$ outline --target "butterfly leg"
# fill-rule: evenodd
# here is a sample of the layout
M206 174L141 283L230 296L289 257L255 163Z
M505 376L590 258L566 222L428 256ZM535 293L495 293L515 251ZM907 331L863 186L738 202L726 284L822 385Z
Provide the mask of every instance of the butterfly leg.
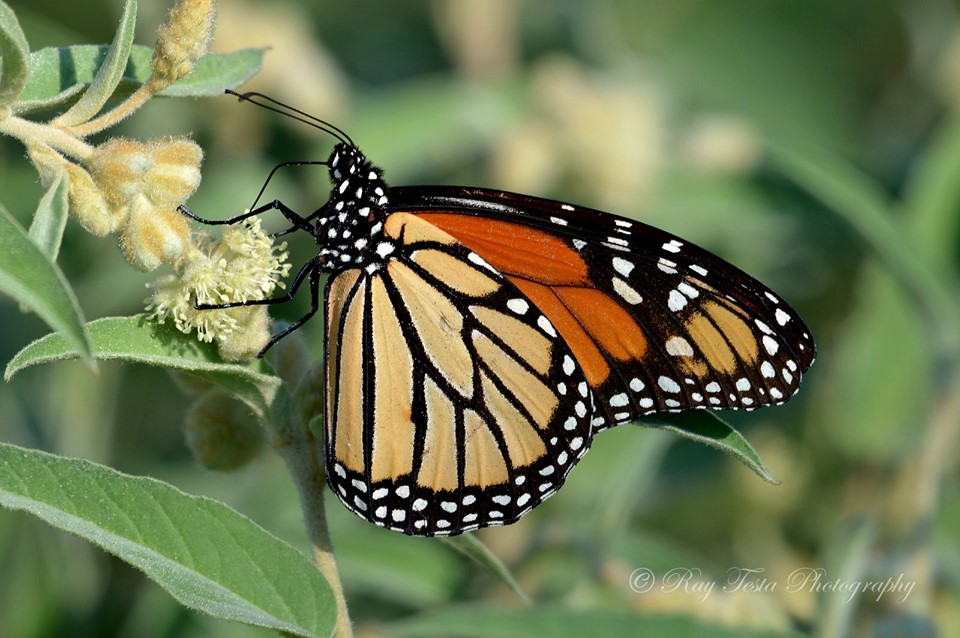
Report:
M308 262L307 266L312 266L310 273L311 308L307 313L292 323L287 328L272 336L270 339L257 355L257 358L262 358L267 351L280 340L299 328L313 316L317 311L319 307L319 281L320 265L318 260Z
M276 172L283 168L292 166L315 165L326 165L330 164L326 161L297 160L299 161L290 161L281 163L275 166L270 172L253 203L250 208L256 208L257 204L265 191L270 181Z
M269 203L231 218L223 220L211 220L203 218L195 214L183 205L178 206L178 211L194 220L206 225L231 225L271 210L279 210L285 218L292 222L293 228L280 234L286 234L298 229L313 233L313 227L308 220L317 216L323 209L318 210L307 217L303 217L278 200L275 200Z
M322 257L318 256L309 261L301 268L289 290L281 296L265 299L258 299L220 304L199 304L194 307L199 310L227 309L227 308L286 303L293 300L300 286L309 274L311 278L311 288L314 288L314 280L318 280ZM316 306L316 297L312 301ZM317 309L315 307L310 315Z

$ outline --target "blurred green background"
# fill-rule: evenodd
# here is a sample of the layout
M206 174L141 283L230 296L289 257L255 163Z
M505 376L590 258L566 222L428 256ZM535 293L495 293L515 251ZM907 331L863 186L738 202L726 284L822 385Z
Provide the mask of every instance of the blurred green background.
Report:
M960 7L946 0L723 0L460 0L453 2L300 2L233 0L220 4L215 50L270 46L263 72L245 84L345 128L393 184L456 183L500 188L571 201L648 221L705 246L763 280L800 310L817 338L820 355L797 398L782 408L724 415L750 439L782 485L770 486L721 452L629 425L603 434L557 496L512 527L479 533L538 605L639 614L688 614L715 626L755 628L820 636L960 636L960 492L956 452L960 413L956 358L936 340L938 317L928 314L836 207L769 149L812 148L863 174L864 190L898 225L898 236L956 299L960 213ZM184 443L181 426L187 399L161 370L105 363L96 377L80 364L63 363L25 371L0 388L0 437L3 441L89 459L223 500L299 547L307 549L296 494L279 460L269 453L232 476L199 468ZM184 610L138 572L91 546L18 513L0 511L0 636L253 636L265 632L219 623ZM364 523L330 499L327 508L358 636L420 635L415 623L422 613L468 603L520 604L495 578L435 540L406 538ZM206 217L226 217L248 207L271 167L282 161L326 158L332 141L313 130L226 98L152 101L120 128L129 137L190 134L206 149L203 183L189 206ZM139 313L153 277L130 269L111 240L93 238L71 222L59 258L88 318ZM32 47L110 42L121 8L119 1L12 1ZM42 191L18 144L0 138L0 200L26 226ZM309 212L324 201L328 183L321 167L282 171L267 193ZM0 298L0 360L6 361L47 327ZM801 570L823 568L822 584L900 581L899 591L854 595L790 581ZM152 45L167 3L141 3L137 42ZM644 595L630 590L631 574L642 567L658 575L657 585ZM737 569L748 570L761 591L722 589ZM318 321L302 330L317 357L321 356L321 326ZM304 311L303 298L275 315L292 319ZM685 586L668 586L670 572L692 576ZM293 247L300 259L313 250L306 237ZM820 165L839 180L852 176Z

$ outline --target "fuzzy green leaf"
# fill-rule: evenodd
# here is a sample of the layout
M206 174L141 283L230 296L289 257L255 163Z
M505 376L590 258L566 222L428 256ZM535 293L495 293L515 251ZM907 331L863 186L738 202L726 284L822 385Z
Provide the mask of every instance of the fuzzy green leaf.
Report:
M4 207L0 205L0 292L5 293L32 310L58 334L58 338L78 356L91 365L93 361L92 349L79 305L73 291L60 269L30 238L27 233Z
M28 60L29 56L29 46L25 36L14 12L6 3L0 0L0 108L7 107L14 103L21 94L28 82L29 72Z
M93 45L78 45L64 48L45 48L32 53L30 57L31 78L21 96L30 108L48 103L76 86L90 84L105 62L109 47ZM231 53L209 54L197 62L193 72L162 91L158 95L177 96L220 96L225 88L235 88L259 71L265 49L243 49ZM150 65L154 49L140 45L133 45L114 96L121 99L149 80L152 72Z
M225 89L238 87L260 71L266 49L248 48L224 54L209 54L199 60L191 73L158 93L161 96L190 96L194 97L221 96Z
M755 450L745 438L736 430L711 411L698 410L689 412L673 414L663 414L642 419L636 423L643 426L663 429L697 442L709 445L729 454L739 460L765 480L775 485L780 483L770 473Z
M107 49L103 61L90 85L77 102L66 112L56 119L58 123L65 126L73 126L87 121L92 118L99 112L114 93L123 76L133 43L137 8L137 0L127 0L114 40Z
M306 557L247 518L215 500L188 495L167 484L153 479L128 476L98 464L0 444L0 503L8 508L29 512L53 526L82 537L140 569L184 605L219 618L300 636L330 636L336 620L336 607L329 585Z
M144 316L103 318L91 322L87 325L97 359L117 360L154 365L182 371L214 384L246 403L258 416L270 419L281 381L277 378L242 365L223 363L213 345L199 342L194 336L181 333L170 324L159 324ZM35 341L16 354L7 367L5 374L6 381L25 367L54 361L74 358L77 351L58 335L52 334Z
M56 260L60 247L68 216L68 201L69 177L66 171L61 171L54 177L52 182L40 200L29 230L28 235L52 261Z

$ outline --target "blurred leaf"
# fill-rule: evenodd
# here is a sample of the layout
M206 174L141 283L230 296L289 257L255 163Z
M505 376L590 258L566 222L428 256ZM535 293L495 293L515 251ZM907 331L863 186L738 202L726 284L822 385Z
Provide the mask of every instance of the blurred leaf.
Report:
M825 366L817 380L821 393L825 398L830 419L816 430L849 458L881 463L896 461L924 435L924 429L916 427L918 418L923 414L930 399L932 377L930 344L924 333L924 327L904 290L887 271L874 262L865 265L856 280L852 307L832 347L831 355L821 363Z
M611 555L624 560L632 568L644 568L656 575L662 575L672 570L689 568L702 570L706 577L715 579L721 570L710 564L710 560L693 547L682 546L675 539L657 536L655 532L645 529L641 530L631 529L630 534L622 534L615 539L610 547Z
M873 516L854 520L845 526L830 540L824 559L824 566L820 576L823 580L847 584L862 583L869 575L871 548L879 531L878 521ZM857 591L841 587L824 587L819 590L818 604L819 608L813 633L818 638L842 638L854 634L853 615L857 608ZM810 579L816 575L811 570Z
M852 226L873 249L885 267L891 270L918 304L923 316L929 323L936 348L946 354L960 352L960 308L953 290L956 281L947 282L935 276L937 271L895 217L892 204L877 184L838 158L824 151L796 145L774 145L769 146L771 158L781 172L826 204Z
M645 636L698 638L799 638L800 634L786 631L762 631L708 624L688 617L644 615L610 611L577 611L566 608L544 606L526 609L520 609L475 605L463 605L426 613L408 620L388 624L390 635L398 637L433 638L539 638L546 636L553 638L581 638L589 636L601 636L609 638Z
M455 549L492 573L512 591L523 602L529 604L530 600L504 564L473 534L463 534L455 537L439 537L441 542Z
M104 54L104 58L88 88L68 111L57 117L57 124L69 127L88 121L100 111L113 94L117 86L123 77L133 42L137 11L137 0L126 0L123 14L113 41Z
M960 236L960 165L960 108L944 121L930 143L916 162L906 186L903 204L907 214L905 221L912 231L919 248L942 270L952 270L956 269L957 241Z
M77 45L63 48L45 48L32 53L30 57L31 77L21 97L33 106L45 103L78 85L90 84L103 64L109 47L94 45ZM209 54L197 62L193 72L159 93L159 95L171 95L210 96L219 95L227 88L234 88L256 73L262 64L265 49L245 49L229 53ZM117 90L117 96L130 93L150 78L153 48L133 44Z
M59 251L68 216L68 201L69 179L67 172L62 170L56 174L48 188L41 198L31 224L28 234L31 240L48 256L51 261L56 261Z
M281 384L277 377L262 373L244 365L223 363L213 344L200 343L193 335L185 335L169 324L159 324L144 316L100 318L87 324L97 358L148 364L186 372L218 386L246 403L259 416L272 421L273 404ZM6 381L25 367L76 357L76 350L58 334L51 334L35 341L16 354L8 365L5 374Z
M60 270L29 237L26 232L1 204L0 207L0 290L32 310L53 329L58 332L58 338L89 365L94 365L90 340L83 322L82 312L72 289Z
M586 487L591 493L590 502L593 506L584 518L588 538L617 538L628 526L638 508L654 484L667 450L677 440L670 434L651 428L642 435L632 432L628 440L616 446L616 454L608 457L602 465L602 474L586 482ZM604 432L602 437L607 438L611 433ZM595 494L603 494L602 498L596 498Z
M467 572L465 561L433 539L409 537L369 525L339 505L327 506L327 514L337 556L338 567L349 597L350 592L366 597L412 608L425 608L448 604L461 587Z
M14 12L6 3L0 0L0 108L4 108L13 104L21 94L27 84L30 70L28 65L29 45Z
M776 485L780 484L768 471L759 455L745 438L736 430L711 411L705 410L695 410L690 412L671 414L659 414L654 417L646 417L636 422L638 425L663 429L700 443L704 443L727 453L736 458L766 481Z
M247 518L216 501L186 494L169 485L152 479L127 476L99 465L0 443L0 503L9 508L29 512L57 528L78 535L139 568L184 605L222 619L267 628L299 636L330 636L336 620L336 608L330 587L306 557Z

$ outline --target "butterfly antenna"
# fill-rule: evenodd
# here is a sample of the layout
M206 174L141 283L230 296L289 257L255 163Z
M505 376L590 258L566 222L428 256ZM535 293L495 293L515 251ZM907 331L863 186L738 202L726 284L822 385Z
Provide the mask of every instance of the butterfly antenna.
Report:
M340 141L351 146L356 146L352 139L341 129L317 117L258 92L248 92L241 94L226 88L225 93L235 96L241 101L248 101L264 109L275 112L319 129L335 137Z

